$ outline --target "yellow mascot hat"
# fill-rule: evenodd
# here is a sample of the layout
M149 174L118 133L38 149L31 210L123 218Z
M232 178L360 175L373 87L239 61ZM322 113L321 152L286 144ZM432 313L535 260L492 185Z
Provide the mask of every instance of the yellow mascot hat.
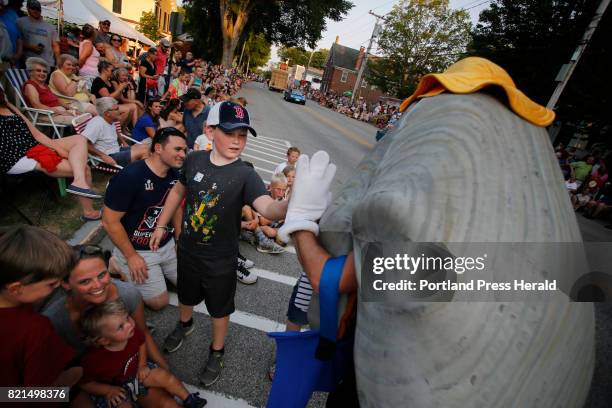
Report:
M556 116L554 112L534 102L518 89L509 75L503 68L486 59L477 57L468 57L453 64L443 73L425 75L420 81L415 92L401 104L400 111L404 111L408 106L418 98L435 96L447 91L458 94L466 94L473 93L490 86L501 87L506 93L510 107L520 117L537 126L545 127L551 124Z

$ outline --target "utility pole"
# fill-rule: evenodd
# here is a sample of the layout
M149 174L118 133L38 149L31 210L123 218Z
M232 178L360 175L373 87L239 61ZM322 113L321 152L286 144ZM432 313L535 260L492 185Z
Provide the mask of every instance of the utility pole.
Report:
M376 17L376 22L371 36L369 42L367 49L361 63L351 97L351 104L353 103L358 88L360 87L362 78L367 62L368 56L371 50L374 39L378 36L379 30L380 32L379 20L385 21L384 16L377 15L370 10L368 13Z
M307 63L305 71L303 80L307 80L306 79L311 62L313 55L315 51L314 47L312 51L311 51L309 59Z
M243 45L241 53L238 64L238 66L241 66L243 56L247 39L245 39L245 42L244 40Z
M558 75L555 81L559 82L548 103L546 108L554 109L577 64L588 44L611 0L601 0L601 1L597 9L582 38L572 56L569 63L562 66Z

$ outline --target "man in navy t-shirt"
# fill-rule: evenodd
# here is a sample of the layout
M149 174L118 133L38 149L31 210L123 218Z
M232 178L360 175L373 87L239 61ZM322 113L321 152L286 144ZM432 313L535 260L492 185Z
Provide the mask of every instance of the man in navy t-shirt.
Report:
M169 192L178 180L178 169L182 167L187 151L186 138L183 133L172 127L158 130L153 138L150 155L146 160L133 162L111 180L106 192L102 222L105 230L115 245L113 255L122 271L141 293L145 304L156 311L168 305L169 298L164 277L176 285L177 273L177 261L174 240L171 233L173 229L167 227L158 251L152 253L149 249L149 240L156 228L158 219ZM175 226L180 226L180 215L177 211Z
M181 98L184 108L183 121L186 131L188 148L193 149L193 145L198 136L205 133L205 122L211 107L203 105L201 92L191 87Z

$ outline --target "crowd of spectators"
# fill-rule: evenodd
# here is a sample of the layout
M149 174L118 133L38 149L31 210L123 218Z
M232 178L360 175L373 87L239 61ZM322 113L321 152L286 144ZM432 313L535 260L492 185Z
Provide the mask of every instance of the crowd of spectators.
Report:
M0 92L0 151L7 159L2 174L19 174L37 170L54 177L73 177L67 191L80 197L84 221L100 220L116 247L112 258L96 245L70 248L56 237L34 227L16 227L0 233L1 267L6 272L0 284L0 319L6 329L17 319L22 327L0 357L7 369L0 377L4 385L60 385L74 387L70 398L74 406L131 406L134 401L141 407L176 406L201 407L207 402L196 393L189 393L180 379L173 375L162 352L174 352L193 328L193 320L184 321L182 308L177 328L158 346L145 323L144 306L159 310L169 303L166 294L146 290L158 278L153 275L156 255L164 253L163 273L177 269L176 245L155 247L153 255L135 266L134 248L150 254L153 247L152 233L171 230L156 217L178 180L178 170L187 158L200 167L203 158L219 153L233 159L217 165L237 173L230 177L213 166L216 181L234 185L238 176L251 185L236 190L250 193L248 200L228 194L237 203L247 202L257 215L260 228L266 234L257 248L273 254L284 250L271 240L279 226L275 220L286 212L288 192L296 170L289 166L275 176L268 192L253 168L247 172L238 161L248 131L257 136L249 124L246 98L234 98L245 78L240 72L174 52L169 64L171 45L166 40L144 52L133 67L136 77L130 74L130 68L105 57L108 47L97 45L99 31L93 38L89 57L98 53L97 73L89 82L82 74L78 58L67 53L58 55L58 67L39 57L25 59L29 78L21 90L29 105L50 109L58 122L80 129L74 136L51 139L41 132ZM231 311L235 291L228 282L217 306L207 304L213 318L213 330L208 361L197 379L205 386L211 386L219 377L223 366L224 336ZM112 178L107 188L103 213L93 208L92 200L102 198L92 187L88 153L108 164L125 168ZM254 283L258 277L248 270L254 263L237 253L223 259L224 281ZM241 208L222 196L221 212ZM225 223L215 229L228 232L229 217L219 217ZM131 229L125 226L128 212L136 222ZM206 218L202 210L184 219ZM33 256L29 246L47 248ZM214 223L200 231L210 236ZM194 211L189 204L175 213ZM242 147L238 153L233 146L239 138ZM146 261L144 278L137 273ZM31 309L31 304L43 302L44 307ZM75 120L91 114L82 125ZM27 360L16 349L27 349ZM111 270L126 281L111 278ZM165 63L157 64L159 55L165 55ZM13 256L19 246L23 259ZM53 264L44 265L44 259L53 258ZM129 245L121 240L128 233ZM53 349L52 356L41 351ZM130 357L138 352L138 362ZM199 183L197 175L188 178ZM298 157L288 154L289 162Z
M27 0L27 15L22 12L23 0L12 0L0 3L0 32L1 80L0 108L9 118L3 121L2 134L20 136L18 149L8 141L2 144L2 153L15 159L6 162L3 174L20 174L38 170L55 177L75 177L75 182L66 190L79 196L83 212L82 218L87 221L100 219L101 215L92 205L91 199L101 196L91 189L91 178L87 164L88 154L96 157L113 171L148 156L148 147L136 145L140 143L148 144L159 128L173 127L186 133L189 148L193 150L195 139L204 135L209 111L217 103L232 99L239 90L246 77L238 71L198 59L180 43L172 43L164 38L154 46L137 50L129 47L129 40L113 32L110 20L99 21L97 29L88 23L81 27L64 28L59 36L56 27L43 20L41 4L36 0ZM48 138L31 124L29 118L18 114L18 92L22 95L28 107L48 111L53 121L64 128L64 135L75 134L80 122L86 123L77 135L62 139L83 141L65 146ZM27 80L20 89L13 89L4 73L9 69L25 69ZM35 154L32 150L45 148L44 154ZM121 132L117 138L117 121ZM202 148L210 144L203 140Z
M3 174L19 174L37 170L53 177L73 177L67 191L79 197L84 221L103 219L103 225L115 246L115 269L130 282L110 278L109 254L94 246L71 247L48 232L32 227L16 227L0 234L0 334L7 340L0 356L4 369L0 376L0 385L80 385L72 397L75 406L130 406L133 398L142 406L177 406L175 396L187 407L202 407L207 401L187 391L183 383L173 375L161 350L174 353L194 330L193 307L204 299L213 319L209 359L198 379L205 386L213 385L221 373L229 316L234 311L235 281L254 283L257 277L247 269L254 264L237 252L236 235L253 244L259 252L277 254L286 251L278 233L290 197L300 151L295 147L288 148L286 161L277 166L267 191L253 169L238 161L249 131L254 138L244 98L233 99L246 79L239 71L195 58L164 39L135 58L123 50L124 39L112 33L109 21L101 21L97 30L87 25L64 41L65 50L61 50L58 35L46 30L48 42L32 45L28 26L43 27L38 1L28 0L28 16L18 18L14 57L5 60L12 67L25 67L30 77L21 90L30 106L52 111L57 122L69 125L83 114L92 115L81 133L53 140L42 133L0 93L0 150ZM589 218L603 218L612 207L612 191L603 154L597 151L578 159L575 150L558 146L557 155L575 208ZM183 251L183 259L198 252L190 248L215 238L215 228L224 239L214 261L194 258L192 270L230 270L230 284L221 288L204 284L176 284L180 268L175 251ZM351 105L349 97L309 90L307 97L350 117L388 129L399 117L397 107L380 103L370 106L361 98ZM160 350L145 323L144 306L159 310L169 303L164 277L179 287L180 315L175 329L169 334ZM109 183L103 214L93 208L92 199L102 198L93 188L87 153L93 154L109 165L128 167ZM305 323L312 288L303 272L294 288L289 307L287 330L299 330ZM228 198L218 194L216 180L230 185L241 179L243 196ZM191 230L192 236L175 247L171 220ZM207 219L204 210L216 207L221 199L220 209L233 217L216 226L216 215ZM45 300L60 285L64 288L42 308L45 317L33 311L32 304ZM157 261L149 249L161 250L167 248L166 266ZM117 133L117 121L136 143L131 145ZM200 190L198 183L215 173L210 189ZM208 298L215 300L216 290L225 294L212 310ZM215 164L210 157L219 150L224 160ZM138 363L121 358L138 352ZM162 209L171 198L173 210ZM230 228L237 228L239 220L241 230L229 235ZM158 265L161 273L154 275L153 264ZM205 295L187 292L209 290Z
M50 88L66 96L75 97L83 102L92 102L89 93L93 95L101 88L112 90L111 95L125 105L137 100L143 104L148 96L159 96L163 99L182 96L192 86L203 93L208 89L206 96L214 101L223 100L225 95L232 96L238 91L244 78L236 71L195 58L192 52L183 50L182 44L172 44L165 38L160 40L158 46L146 48L131 47L128 39L113 33L110 20L100 21L96 29L90 23L80 27L64 27L61 34L42 17L42 8L39 0L27 0L27 15L22 12L23 0L11 0L6 4L0 1L0 29L3 34L0 50L4 69L11 67L29 69L26 64L27 58L34 57L43 60L49 75L57 68L63 75L52 73L58 83L74 81L75 85L69 84L71 89L66 89L66 84ZM166 75L170 76L170 90L166 83ZM100 78L94 90L92 86L96 78ZM136 91L132 98L128 97L129 91ZM144 106L139 106L139 115L144 111ZM110 96L103 92L99 96ZM75 57L76 61L67 56ZM44 81L49 82L49 76Z
M610 155L605 156L598 148L588 153L579 155L575 147L567 147L560 143L555 150L560 167L562 171L572 204L576 212L582 213L584 217L591 219L606 219L612 211L612 184L609 178L608 164L610 160ZM612 223L604 225L606 229L612 229Z
M363 98L359 98L351 102L351 96L340 95L333 91L329 91L325 93L319 90L311 89L305 94L308 98L318 103L322 106L329 108L354 119L370 123L382 129L393 123L399 119L400 115L398 106L391 104L385 104L381 101L376 104L368 104Z

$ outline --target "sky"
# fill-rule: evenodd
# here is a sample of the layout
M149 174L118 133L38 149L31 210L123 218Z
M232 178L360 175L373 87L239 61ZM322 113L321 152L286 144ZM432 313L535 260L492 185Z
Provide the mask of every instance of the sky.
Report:
M367 47L368 42L375 24L376 18L368 13L371 9L374 14L383 15L389 12L395 4L399 4L399 0L351 0L354 6L342 21L336 22L328 20L327 29L323 34L321 39L317 44L317 49L322 48L329 49L335 40L336 36L339 36L339 43L345 46L357 49L361 46ZM473 25L477 22L480 11L486 8L489 2L485 0L450 0L450 4L451 8L459 9L466 8L470 14ZM276 63L279 59L276 53L278 47L273 45L271 61ZM374 44L373 48L374 54L377 52Z
M340 37L339 41L342 45L357 49L361 46L367 47L367 44L375 24L376 18L368 13L371 9L375 14L383 15L389 12L395 4L399 4L399 0L351 0L354 5L344 19L338 22L328 20L326 31L322 34L322 38L317 44L316 49L323 48L329 49L335 40L336 36ZM456 9L467 9L471 17L472 23L477 24L479 13L488 6L489 1L485 0L450 0L450 7ZM277 55L278 46L272 45L272 52L271 61L276 62L280 61ZM177 0L177 5L181 5L183 0ZM376 54L375 44L373 48L373 53Z

